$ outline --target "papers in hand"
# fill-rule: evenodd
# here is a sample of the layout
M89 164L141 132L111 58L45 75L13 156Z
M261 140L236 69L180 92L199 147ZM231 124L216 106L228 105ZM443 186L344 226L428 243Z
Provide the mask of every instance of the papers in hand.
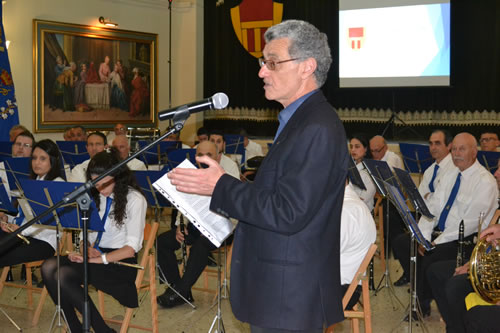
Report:
M152 185L168 200L206 237L218 248L226 238L232 233L234 226L229 219L228 219L209 210L211 197L185 193L177 191L174 185L172 185L166 173ZM195 169L195 166L187 159L177 166L180 168L190 168Z

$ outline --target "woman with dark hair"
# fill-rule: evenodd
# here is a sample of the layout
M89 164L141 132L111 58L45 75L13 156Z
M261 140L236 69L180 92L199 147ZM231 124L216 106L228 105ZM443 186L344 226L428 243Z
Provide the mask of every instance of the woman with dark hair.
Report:
M52 229L48 229L37 225L33 225L22 231L22 235L26 237L29 242L29 244L16 237L14 237L0 249L0 267L44 259L54 256L56 245L56 231ZM58 147L53 141L48 139L37 142L33 147L31 156L30 171L30 179L44 180L65 181L61 176L60 160L60 153ZM0 235L0 239L6 236L7 234L16 230L26 222L27 222L23 212L20 208L18 216L10 221L8 216L0 212L0 227L5 233ZM26 202L24 199L19 199L19 207L23 207Z
M363 183L365 184L366 190L363 190L353 184L351 184L354 190L371 211L374 207L374 196L376 192L375 186L370 176L364 166L361 162L366 158L372 158L371 153L369 147L369 141L367 137L363 134L356 134L351 137L349 142L350 152L352 157L361 176Z
M91 193L105 227L105 232L89 232L88 239L89 244L88 253L88 282L99 290L111 295L123 305L127 307L133 308L138 306L137 291L135 287L136 269L125 266L107 264L119 261L137 264L137 254L142 246L147 204L145 199L135 181L133 174L127 167L123 166L110 175L101 179ZM76 315L75 308L82 314L84 309L83 276L83 257L81 253L71 253L66 257L62 257L60 267L61 305L72 332L82 332L82 325ZM87 180L94 179L121 161L118 152L112 148L111 152L104 151L97 154L90 161L87 171ZM57 299L57 281L56 258L45 261L42 267L42 275L49 293L55 303ZM114 332L106 324L91 300L89 306L91 325L95 332Z

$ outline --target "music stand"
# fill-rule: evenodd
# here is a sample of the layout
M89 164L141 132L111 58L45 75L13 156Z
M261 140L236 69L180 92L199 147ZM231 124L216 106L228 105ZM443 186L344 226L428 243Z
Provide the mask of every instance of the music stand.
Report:
M240 135L229 135L227 134L223 136L226 143L225 148L225 153L231 155L240 155L241 157L239 162L238 165L240 167L244 164L246 159L245 152L244 141L244 137Z
M481 165L482 164L487 170L489 170L493 175L497 169L498 165L498 161L500 158L500 152L481 151L477 151L477 159Z
M417 144L403 143L399 144L400 151L402 155L405 167L408 172L421 174L433 163L433 159L430 153L428 145Z
M423 323L423 318L416 294L416 279L417 267L416 263L417 257L417 242L423 246L428 251L432 250L434 247L422 234L410 210L406 204L405 200L400 191L393 186L385 182L385 186L388 192L389 199L391 200L401 216L407 227L410 233L411 240L410 247L410 303L407 308L408 314L409 332L412 332L412 311L416 312L424 330L427 331Z
M140 154L138 158L144 162L148 167L151 165L161 165L166 163L167 159L167 153L170 151L182 148L182 142L178 141L160 141L157 145L147 149ZM143 140L138 141L139 147L141 149L145 148L150 142Z
M30 158L28 157L22 157L12 158L12 157L4 160L4 164L7 177L9 185L10 191L23 190L19 189L20 179L25 179L29 178L30 174L29 168Z
M160 210L164 207L172 207L169 201L155 189L152 185L155 181L162 177L166 173L163 171L134 171L135 178L138 184L145 195L147 201L150 206L154 207L157 220L159 222ZM169 283L159 265L158 260L156 260L156 265L158 269L159 274L158 275L160 280L167 285L168 289L169 288L194 309L197 307L188 300L181 294Z
M68 327L65 315L61 307L60 280L60 250L59 246L60 242L60 227L67 229L82 230L80 207L75 201L64 205L52 212L53 214L40 219L39 223L48 226L55 226L56 236L57 280L57 301L56 308L49 330L51 333L57 317L56 327L62 327L61 315ZM44 212L56 202L60 200L80 186L82 183L73 183L49 181L44 181L28 179L22 179L20 182L26 197L36 217ZM93 201L90 204L90 220L89 229L96 231L104 231L104 226Z
M183 161L187 158L192 162L190 163L196 164L196 149L178 149L167 152L169 170L171 170L178 166Z
M349 181L354 185L363 190L366 190L366 188L365 184L364 184L358 169L352 157L348 159L348 171Z
M0 178L0 211L10 215L14 215L15 216L18 212L18 211L12 204L7 193L5 186Z
M69 165L71 169L77 165L89 159L90 157L87 151L86 146L86 141L56 141L56 145L57 144L61 153L62 159L65 164Z
M385 271L375 291L374 295L376 296L379 291L383 288L387 288L397 301L402 307L403 305L396 295L390 277L389 264L389 207L390 203L388 197L388 191L385 186L385 182L387 182L399 189L399 185L386 161L379 161L368 159L366 159L362 162L368 172L376 187L378 192L386 199L386 206L385 210L386 216L385 240L385 261L386 259ZM391 302L394 310L396 309L391 297ZM381 284L385 279L385 285Z
M12 149L12 145L13 143L9 141L0 141L0 162L7 158L11 157Z

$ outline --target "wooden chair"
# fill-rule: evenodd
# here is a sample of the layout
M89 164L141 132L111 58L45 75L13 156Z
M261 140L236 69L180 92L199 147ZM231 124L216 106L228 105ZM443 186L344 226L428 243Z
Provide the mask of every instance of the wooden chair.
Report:
M26 284L21 284L13 282L7 282L6 279L8 274L10 270L10 266L4 267L0 276L0 294L2 293L4 286L26 289L27 293L27 307L32 310L33 306L33 293L43 293L45 287L41 288L33 285L33 279L32 270L39 267L43 264L44 260L35 261L23 263L26 267ZM64 247L65 243L67 239L66 232L63 232L61 237L60 246L60 251L62 251Z
M497 209L490 222L488 225L489 226L496 224L497 224L500 217L500 209ZM484 231L484 226L483 229Z
M218 291L216 287L213 289L209 288L209 277L218 278L218 271L217 267L213 267L207 266L202 273L199 279L203 279L203 287L192 287L193 290L201 291L209 293L217 294ZM224 281L224 275L228 273L230 265L232 254L232 248L233 244L232 243L224 247L222 245L220 249L223 251L222 255L223 261L225 257L224 268L221 272L221 277L222 284ZM212 252L216 258L218 255L218 248Z
M345 317L351 320L351 328L353 333L359 333L359 319L364 319L365 323L365 333L372 333L371 316L371 310L368 281L366 275L366 271L369 263L373 257L377 248L377 244L372 244L368 250L345 294L343 297L342 301ZM361 281L362 291L362 310L358 310L358 305L353 306L353 310L345 310L352 296L360 281ZM326 333L333 333L335 324L327 328Z
M158 221L151 224L146 224L144 232L144 240L145 244L143 250L143 254L139 264L140 266L144 267L144 270L139 270L136 279L135 283L138 293L142 291L149 292L150 296L152 323L152 328L132 324L130 323L133 315L134 309L132 308L126 308L125 315L123 320L112 319L105 316L104 299L104 294L102 291L98 291L98 303L100 312L105 321L115 323L121 324L120 332L123 333L127 332L129 327L130 327L142 330L151 331L155 333L159 333L158 318L158 311L156 299L156 261L153 247L155 239L159 226ZM148 275L145 281L145 271L148 270Z
M385 272L386 267L385 248L385 241L384 226L383 219L384 209L382 203L382 199L383 199L381 195L377 193L375 197L377 200L373 212L374 218L378 223L379 241L380 247L379 255L381 270Z

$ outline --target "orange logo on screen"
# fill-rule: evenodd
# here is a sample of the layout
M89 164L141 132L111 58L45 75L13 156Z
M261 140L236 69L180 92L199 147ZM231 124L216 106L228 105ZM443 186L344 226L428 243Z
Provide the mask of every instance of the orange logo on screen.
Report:
M349 38L350 47L354 50L359 50L362 46L364 43L365 37L364 32L364 28L362 27L357 27L353 28L349 28Z

